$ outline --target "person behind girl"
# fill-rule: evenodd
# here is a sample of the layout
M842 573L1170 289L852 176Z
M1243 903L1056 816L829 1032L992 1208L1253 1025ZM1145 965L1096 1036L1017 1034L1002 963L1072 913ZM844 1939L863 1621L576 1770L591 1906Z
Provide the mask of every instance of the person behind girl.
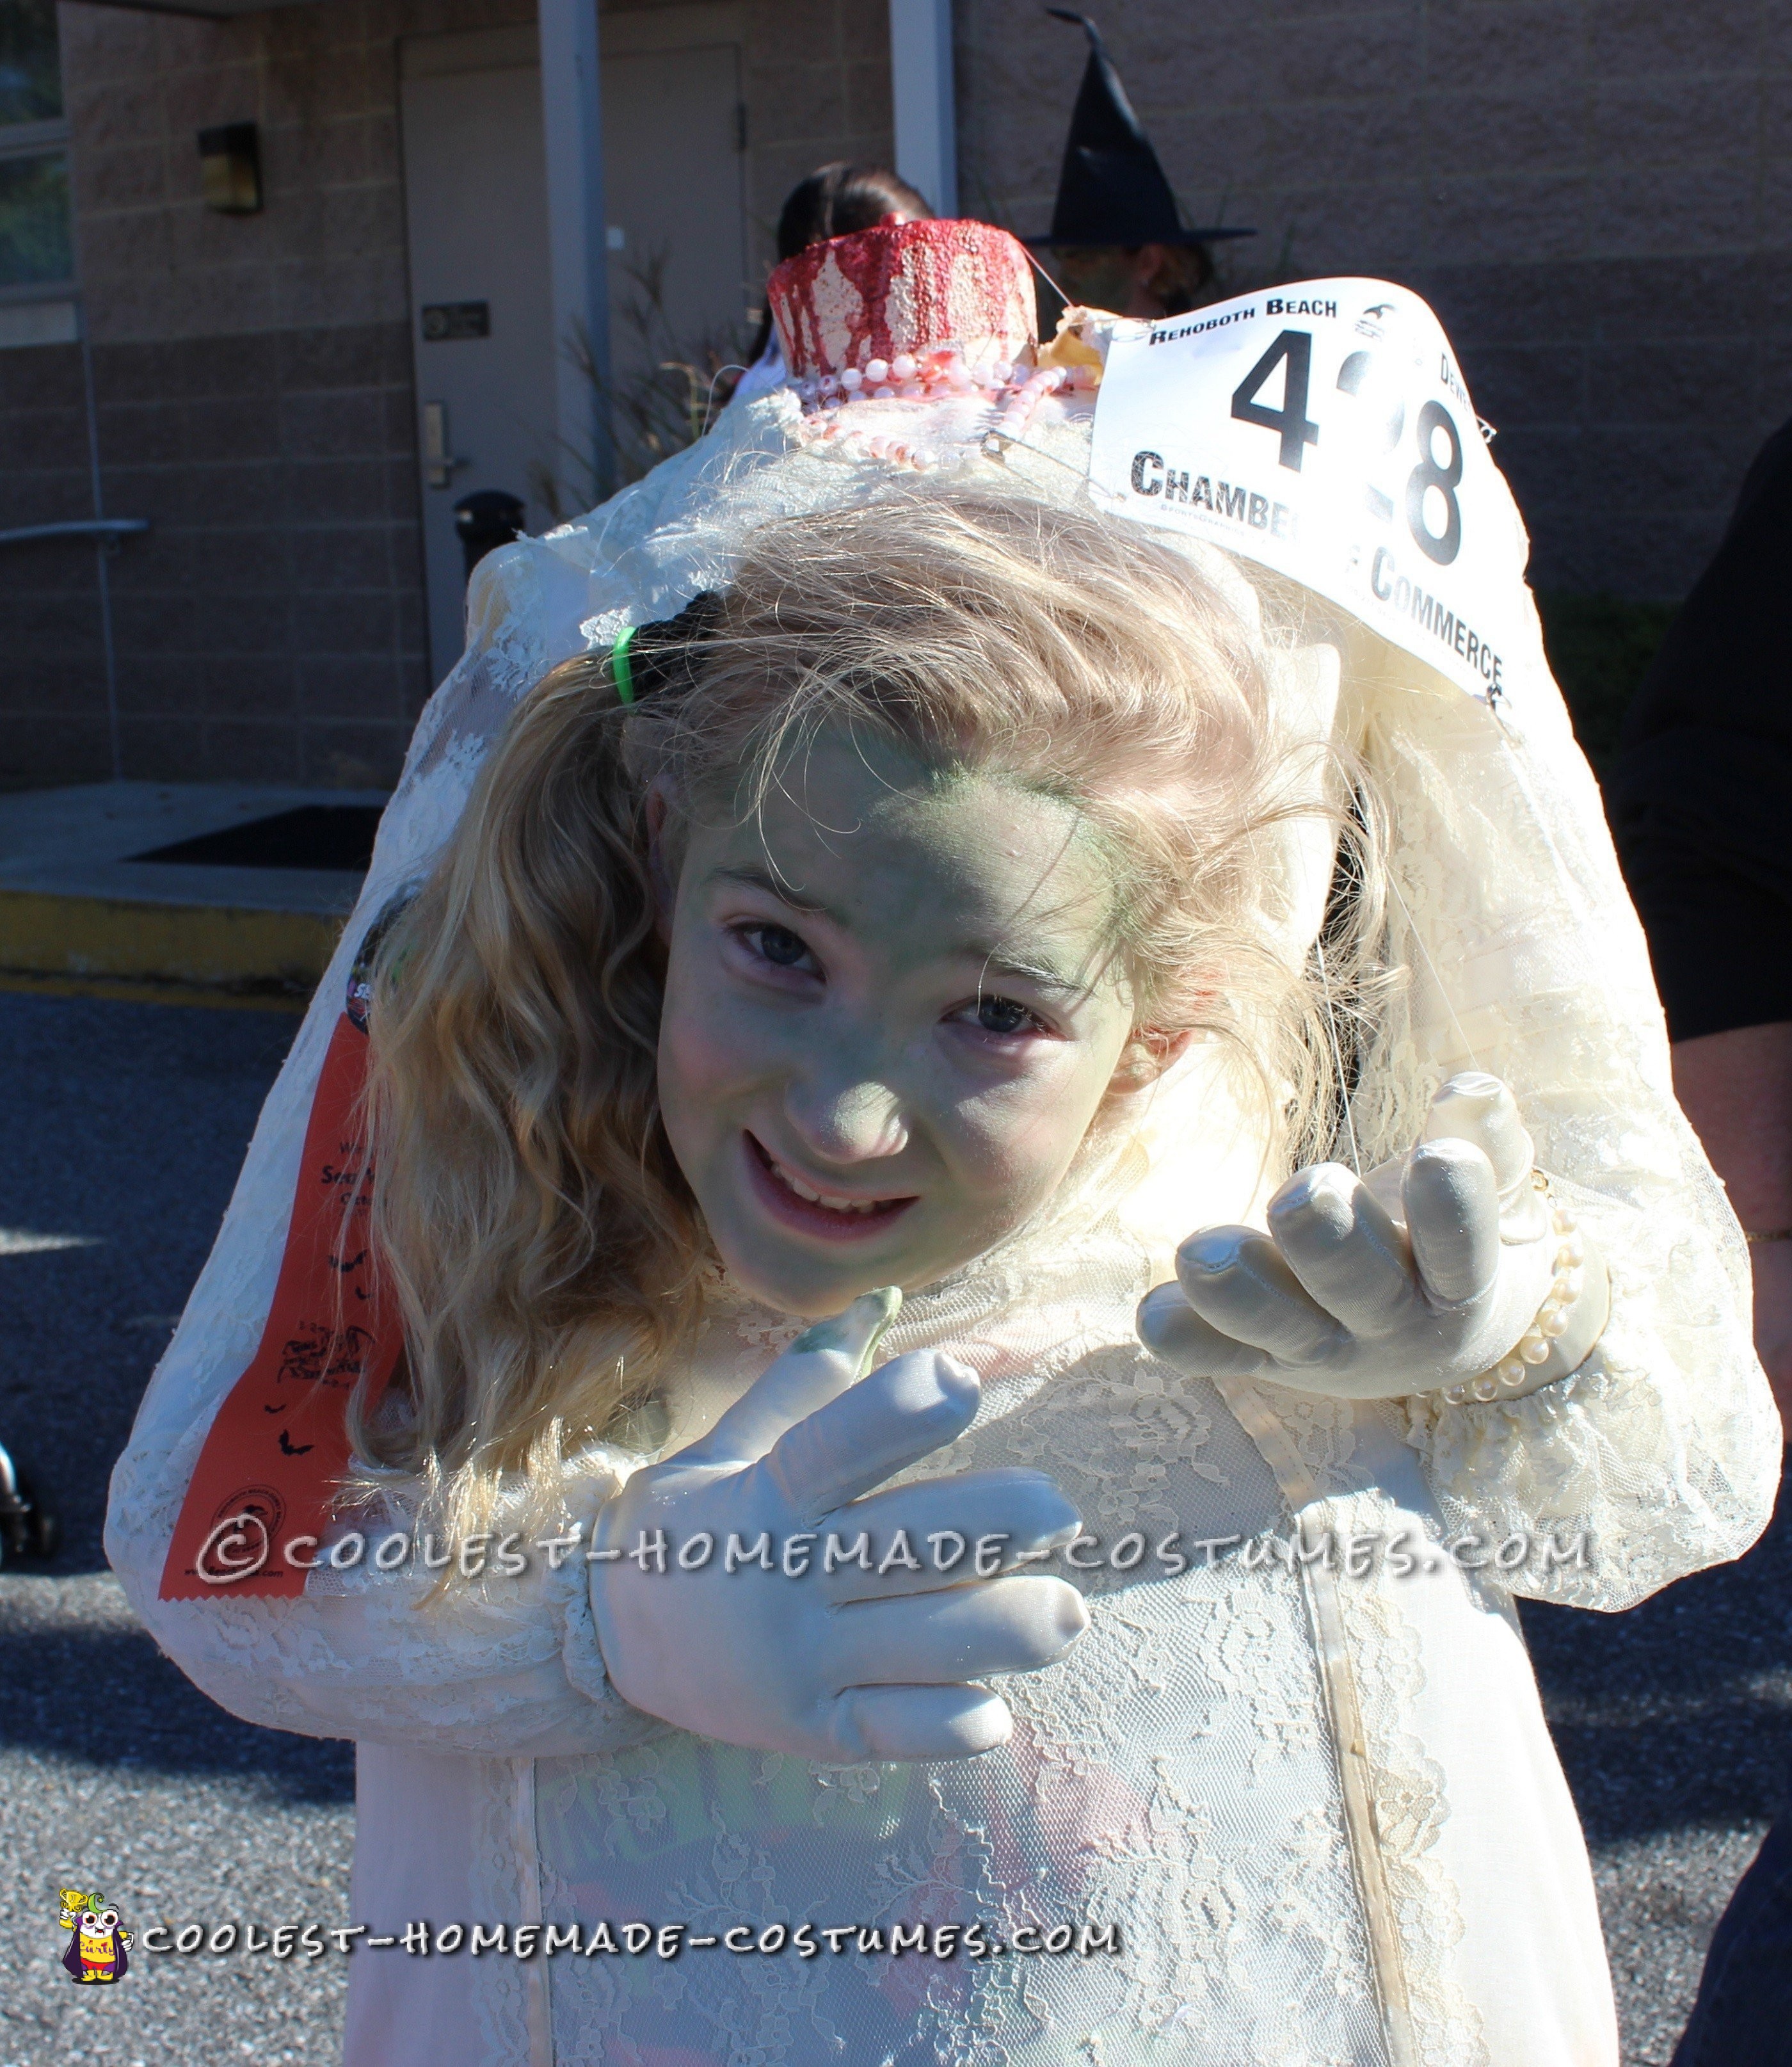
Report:
M517 709L425 883L384 936L371 986L375 1220L407 1345L395 1384L358 1415L359 1507L334 1521L297 1598L156 1599L156 1581L198 1443L161 1378L118 1476L109 1545L134 1603L186 1671L240 1716L358 1743L355 1920L347 2057L351 2064L1146 2062L1611 2067L1618 2049L1590 1871L1510 1606L1513 1590L1608 1606L1744 1547L1770 1498L1749 1449L1766 1412L1701 1226L1663 1173L1659 1097L1629 1078L1624 1139L1535 1064L1539 1013L1482 1037L1519 1085L1458 1073L1431 1100L1387 956L1389 884L1426 927L1436 912L1387 843L1486 774L1489 715L1463 698L1398 707L1405 746L1329 761L1312 743L1337 675L1277 633L1226 562L1016 490L948 485L761 524L722 588L618 654L557 668ZM330 1554L424 1530L519 1549L506 1570ZM1347 1119L1372 1177L1322 1160ZM1482 891L1454 879L1442 904L1458 921ZM1664 1303L1697 1297L1690 1337Z

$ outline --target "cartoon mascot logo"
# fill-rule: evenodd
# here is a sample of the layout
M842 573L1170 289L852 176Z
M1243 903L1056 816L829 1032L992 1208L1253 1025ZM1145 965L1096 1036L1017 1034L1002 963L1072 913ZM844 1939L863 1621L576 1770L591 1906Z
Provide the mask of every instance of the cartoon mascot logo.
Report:
M101 1894L67 1888L59 1890L62 1907L58 1922L71 1933L61 1963L76 1984L111 1984L121 1980L128 1971L128 1947L133 1935L122 1927L117 1909L106 1904Z

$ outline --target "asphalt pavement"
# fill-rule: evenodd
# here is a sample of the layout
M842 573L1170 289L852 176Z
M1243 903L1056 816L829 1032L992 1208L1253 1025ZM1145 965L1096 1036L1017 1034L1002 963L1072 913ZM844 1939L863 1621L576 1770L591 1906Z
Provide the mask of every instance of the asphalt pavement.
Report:
M339 1955L208 1954L147 1959L117 1988L72 1989L61 1969L57 1889L94 1884L138 1931L154 1922L345 1923L353 1795L351 1748L241 1724L193 1691L136 1626L104 1563L100 1540L107 1479L144 1386L215 1233L262 1100L298 1022L279 1013L0 994L0 1438L35 1469L63 1517L66 1540L51 1564L9 1563L0 1579L0 2067L223 2067L230 2061L328 2063L337 2058L347 1962ZM1551 1718L1594 1854L1625 2038L1625 2067L1667 2067L1713 1923L1781 1799L1792 1757L1792 1515L1741 1564L1685 1582L1623 1617L1530 1608L1525 1615Z
M0 1439L30 1466L63 1519L64 1547L49 1567L18 1561L0 1569L0 2063L1 2067L222 2067L226 2061L330 2063L339 2057L344 1976L339 1956L144 1958L116 1988L74 1988L58 1963L68 1935L56 1927L60 1886L101 1892L136 1931L160 1919L346 1921L354 1786L351 1748L241 1724L193 1689L136 1624L106 1565L100 1541L107 1479L144 1385L214 1237L262 1099L299 1021L290 1013L0 995Z

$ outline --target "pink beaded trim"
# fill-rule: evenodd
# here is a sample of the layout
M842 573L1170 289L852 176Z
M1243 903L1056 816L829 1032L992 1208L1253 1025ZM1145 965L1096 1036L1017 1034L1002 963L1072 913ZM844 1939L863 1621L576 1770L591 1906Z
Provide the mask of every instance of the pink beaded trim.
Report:
M866 424L850 420L846 405L870 400L948 402L962 397L995 409L992 419L971 427L968 443L980 435L983 449L991 457L1023 437L1040 403L1053 393L1096 388L1099 376L1093 368L1044 368L1024 372L1002 364L990 368L967 368L961 356L939 353L918 363L909 379L848 385L844 376L797 384L818 443L853 435L870 456L926 472L940 456L925 437L905 434L886 417L872 416Z
M806 407L833 408L851 400L901 399L931 401L975 394L991 401L1003 401L1005 414L1018 412L1028 416L1045 395L1060 390L1093 389L1099 384L1097 369L1085 367L1028 369L1000 360L971 364L955 342L918 355L902 352L889 361L873 358L862 370L849 367L839 374L805 377L793 384ZM996 427L1007 432L1004 421Z

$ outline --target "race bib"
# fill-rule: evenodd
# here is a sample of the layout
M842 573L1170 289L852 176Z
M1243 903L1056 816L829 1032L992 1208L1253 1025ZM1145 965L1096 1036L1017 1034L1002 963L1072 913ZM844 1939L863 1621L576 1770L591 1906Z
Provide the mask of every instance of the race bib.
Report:
M1343 278L1310 282L1243 297L1113 337L1097 399L1089 478L1098 501L1135 520L1194 534L1307 585L1484 702L1518 709L1543 656L1523 580L1529 544L1509 490L1493 461L1446 335L1425 302L1408 290L1380 281Z

